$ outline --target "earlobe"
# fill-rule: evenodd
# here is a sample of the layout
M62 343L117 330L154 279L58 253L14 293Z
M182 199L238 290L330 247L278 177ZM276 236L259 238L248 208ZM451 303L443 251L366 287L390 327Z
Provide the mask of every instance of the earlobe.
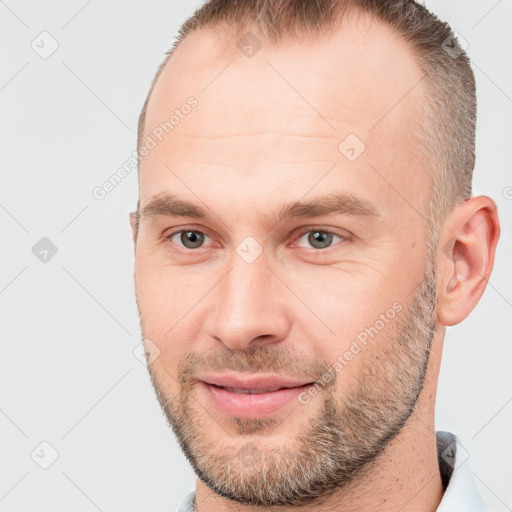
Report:
M453 213L442 228L439 239L439 246L443 248L438 253L439 284L438 289L438 319L441 324L446 326L455 325L467 317L479 301L484 291L492 270L495 252L500 230L496 206L493 200L485 196L479 196L470 199L455 209Z

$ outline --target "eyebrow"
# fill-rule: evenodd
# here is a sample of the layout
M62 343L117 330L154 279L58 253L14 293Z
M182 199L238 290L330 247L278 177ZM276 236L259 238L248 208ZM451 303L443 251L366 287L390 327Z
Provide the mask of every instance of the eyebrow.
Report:
M354 216L364 216L371 217L379 216L378 210L368 201L350 194L340 193L334 193L317 197L309 201L298 201L286 204L281 208L277 215L273 217L266 214L265 219L270 220L277 217L277 223L286 220L300 219L332 214L342 214ZM210 217L206 210L197 205L168 194L161 194L151 198L140 212L140 218L148 218L160 216L175 216L206 219Z

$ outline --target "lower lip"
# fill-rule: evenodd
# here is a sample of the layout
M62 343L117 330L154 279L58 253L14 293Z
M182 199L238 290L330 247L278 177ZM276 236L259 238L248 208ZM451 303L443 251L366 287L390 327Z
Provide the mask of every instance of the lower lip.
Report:
M306 385L301 387L287 388L275 391L256 394L241 393L237 393L200 381L201 387L203 387L210 399L218 409L226 415L246 418L251 419L264 417L270 415L294 400L303 392L307 392L311 385Z

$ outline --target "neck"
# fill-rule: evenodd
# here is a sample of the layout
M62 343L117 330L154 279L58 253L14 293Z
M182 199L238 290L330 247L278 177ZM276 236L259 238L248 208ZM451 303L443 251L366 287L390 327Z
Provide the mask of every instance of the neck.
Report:
M383 452L364 475L315 503L302 507L293 507L295 512L303 511L314 512L397 512L436 512L444 492L438 462L434 417L437 377L442 351L442 334L438 331L433 341L424 387L418 399L416 408L401 432L391 441ZM243 505L229 501L219 496L198 479L196 487L197 512L261 512L262 507ZM272 507L272 512L289 512L291 507Z

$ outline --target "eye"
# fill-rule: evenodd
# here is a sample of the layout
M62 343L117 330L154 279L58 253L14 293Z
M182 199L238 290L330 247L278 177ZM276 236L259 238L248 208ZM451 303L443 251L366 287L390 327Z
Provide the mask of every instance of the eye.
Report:
M180 244L186 249L196 249L201 247L205 240L208 236L203 232L195 230L183 230L172 233L166 237L174 243L180 246ZM172 239L180 240L178 242Z
M331 246L335 238L339 239L340 241L344 241L348 239L348 237L326 230L315 229L306 232L299 237L298 242L305 238L307 243L311 245L315 249L325 249Z

